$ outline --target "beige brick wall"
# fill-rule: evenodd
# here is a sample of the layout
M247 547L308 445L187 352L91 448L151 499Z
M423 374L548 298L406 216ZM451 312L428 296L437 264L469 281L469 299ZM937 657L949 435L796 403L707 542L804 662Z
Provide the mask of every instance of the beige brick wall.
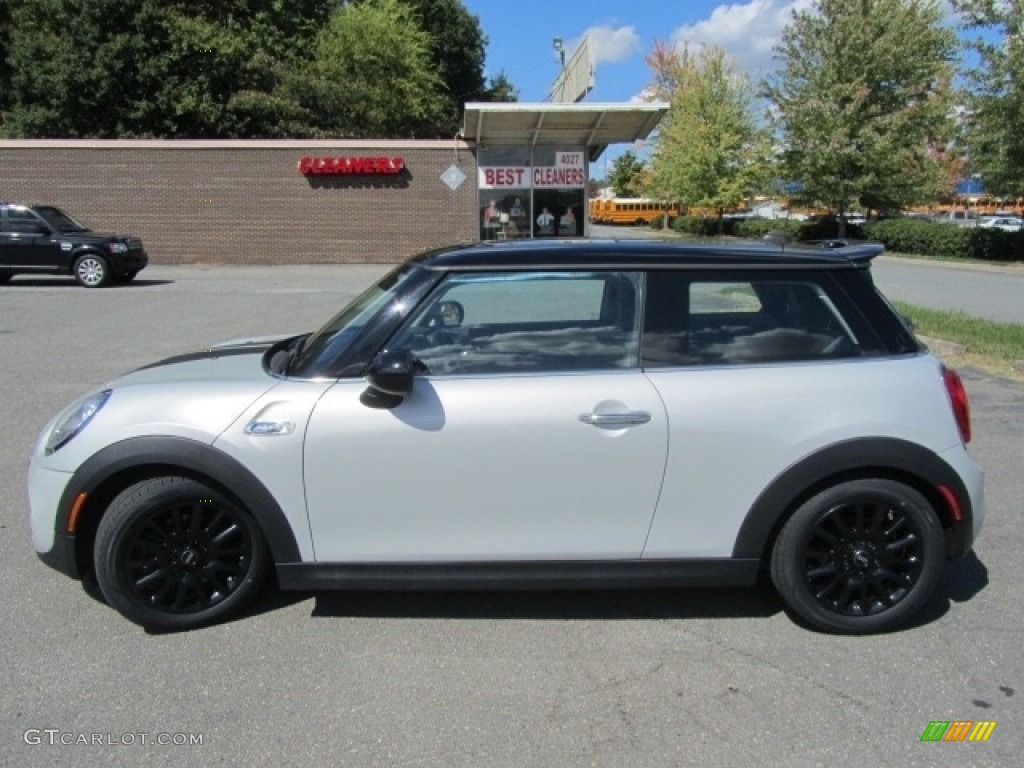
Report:
M477 239L476 160L465 144L448 141L401 142L195 141L0 141L0 200L51 203L64 208L95 230L138 235L143 239L153 263L355 263L396 262L423 249ZM296 169L299 159L304 156L401 156L407 168L401 176L305 177ZM440 174L455 162L467 176L466 181L454 192L441 182Z

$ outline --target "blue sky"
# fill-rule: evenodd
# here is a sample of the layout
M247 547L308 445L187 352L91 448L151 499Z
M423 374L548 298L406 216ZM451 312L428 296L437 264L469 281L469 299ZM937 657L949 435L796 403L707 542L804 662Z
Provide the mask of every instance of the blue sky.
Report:
M483 30L489 41L485 63L488 76L503 69L520 91L520 101L543 101L561 66L551 40L561 37L570 53L587 32L596 48L596 87L586 100L592 102L621 102L637 98L649 80L649 71L643 60L657 39L674 44L714 44L724 49L756 79L773 69L772 49L795 9L808 9L813 0L679 0L462 0L465 7L479 18Z

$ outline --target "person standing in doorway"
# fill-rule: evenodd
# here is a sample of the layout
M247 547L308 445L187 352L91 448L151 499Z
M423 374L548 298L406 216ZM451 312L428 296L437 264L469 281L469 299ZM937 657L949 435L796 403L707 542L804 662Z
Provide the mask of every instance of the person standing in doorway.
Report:
M538 229L538 235L542 236L554 234L554 224L555 218L550 212L547 207L543 207L541 214L537 217L536 222Z
M492 199L484 210L482 216L483 237L487 240L492 240L496 238L498 230L500 226L500 210L497 205L495 200Z
M573 211L571 207L567 207L564 212L559 221L559 234L564 235L575 236L577 233L576 220Z

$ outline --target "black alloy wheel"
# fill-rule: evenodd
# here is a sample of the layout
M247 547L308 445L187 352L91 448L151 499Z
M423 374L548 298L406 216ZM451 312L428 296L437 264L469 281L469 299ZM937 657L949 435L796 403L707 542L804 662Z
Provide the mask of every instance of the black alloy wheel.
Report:
M844 483L820 493L801 506L784 527L776 543L771 564L773 581L790 608L808 623L831 632L850 634L887 631L903 623L926 601L938 583L944 558L944 536L934 511L921 494L909 487L889 480L867 479Z
M203 485L182 477L164 477L139 483L119 495L101 520L95 543L96 578L107 601L127 618L150 629L165 630L189 629L213 623L240 609L258 590L268 566L268 550L254 519L230 500Z

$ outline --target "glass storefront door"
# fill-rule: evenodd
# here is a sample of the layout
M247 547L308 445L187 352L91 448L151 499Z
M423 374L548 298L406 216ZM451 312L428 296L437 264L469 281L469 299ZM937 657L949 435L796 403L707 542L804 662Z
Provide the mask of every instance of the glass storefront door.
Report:
M585 149L577 147L548 147L509 146L481 148L478 152L478 207L480 240L492 240L531 237L577 237L585 234L587 170Z

